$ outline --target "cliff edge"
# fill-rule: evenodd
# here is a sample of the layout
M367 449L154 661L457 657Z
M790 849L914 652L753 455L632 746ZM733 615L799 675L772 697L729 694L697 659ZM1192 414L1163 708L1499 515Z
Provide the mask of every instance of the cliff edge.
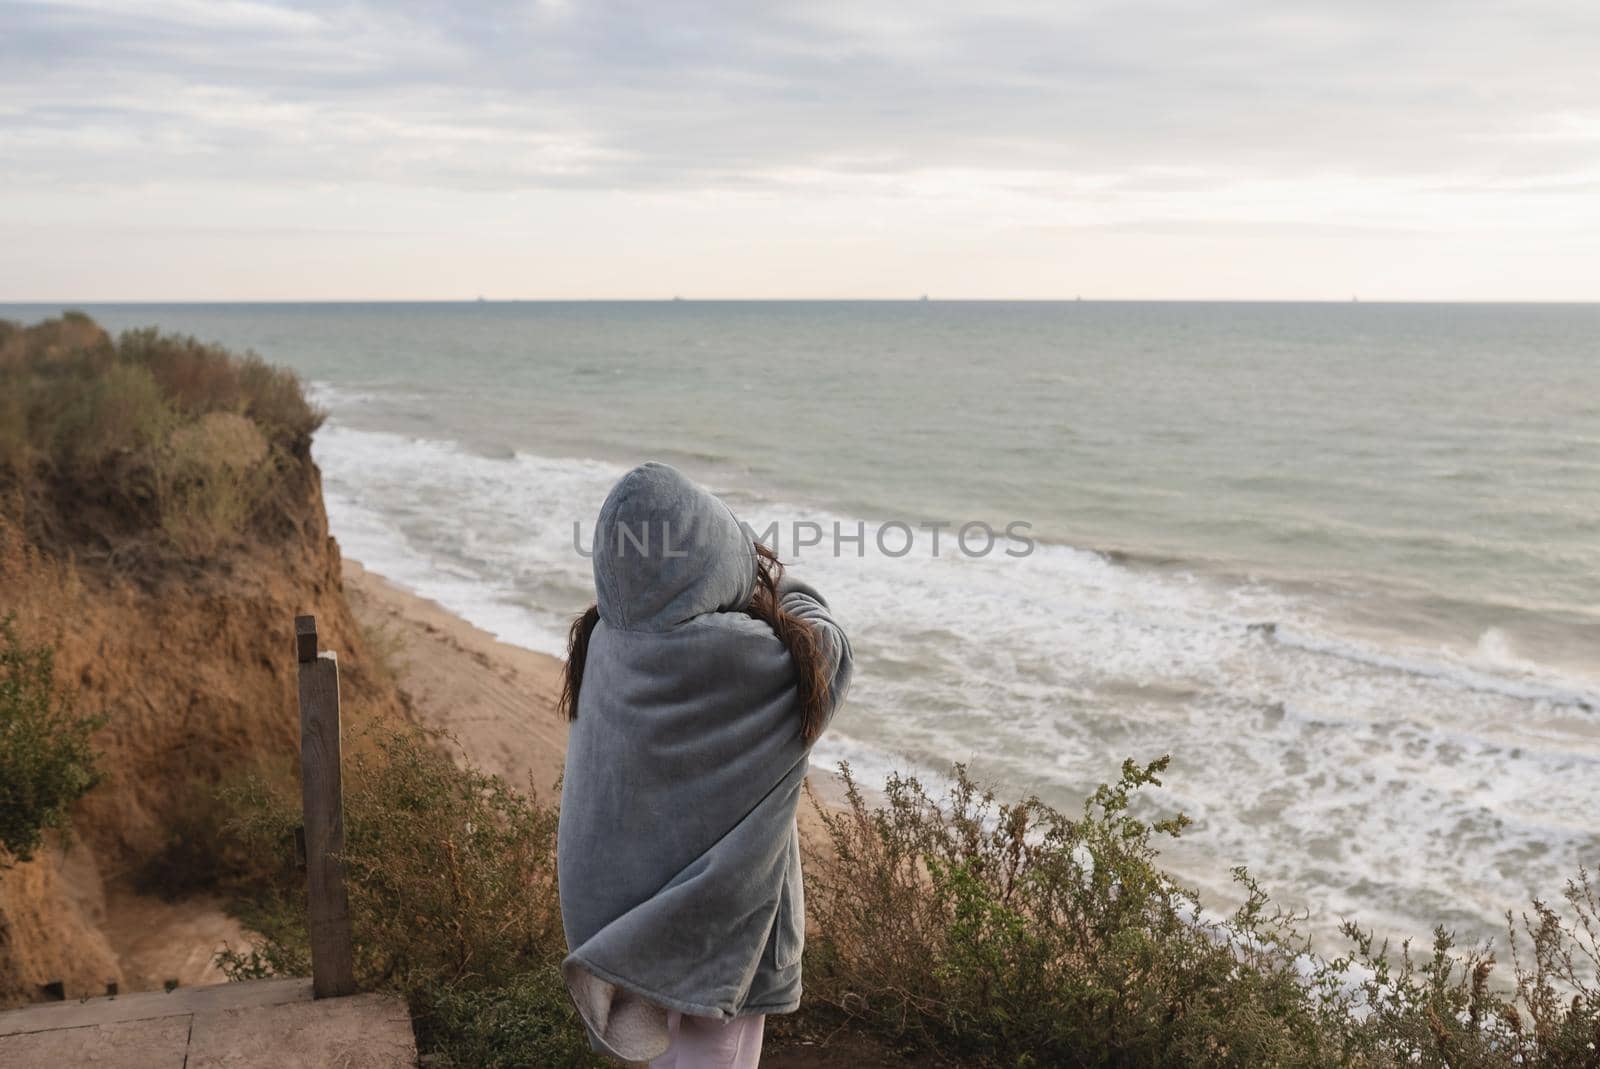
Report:
M296 613L316 613L324 646L339 651L347 723L405 715L398 692L372 659L344 598L339 547L329 535L310 439L319 419L288 372L190 340L140 330L113 339L85 316L72 315L27 327L0 321L0 609L23 644L54 651L54 684L77 714L101 721L91 740L99 781L70 808L64 829L25 861L0 849L0 1008L37 1000L45 984L61 980L67 998L149 985L118 945L111 902L128 900L134 886L184 885L189 874L173 870L208 864L187 849L207 789L241 766L290 765L299 750L291 624Z

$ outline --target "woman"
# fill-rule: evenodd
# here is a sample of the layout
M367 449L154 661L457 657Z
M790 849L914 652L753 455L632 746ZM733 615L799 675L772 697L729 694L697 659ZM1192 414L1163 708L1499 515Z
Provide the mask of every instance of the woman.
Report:
M572 625L562 705L571 723L560 818L558 863L563 921L569 949L563 974L596 1050L661 1069L755 1066L766 1014L793 1012L800 999L804 917L796 810L812 747L844 695L852 668L849 645L816 591L786 576L773 553L751 539L726 504L669 466L650 462L626 474L609 493L596 522L593 561L597 602Z

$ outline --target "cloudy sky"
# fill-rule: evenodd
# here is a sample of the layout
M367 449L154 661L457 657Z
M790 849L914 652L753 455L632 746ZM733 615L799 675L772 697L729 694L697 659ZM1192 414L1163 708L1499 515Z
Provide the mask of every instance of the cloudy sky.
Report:
M0 0L0 300L683 297L882 297L1475 299L1600 300L1600 5L1592 1L1336 0L964 2L511 2L273 3L262 0Z

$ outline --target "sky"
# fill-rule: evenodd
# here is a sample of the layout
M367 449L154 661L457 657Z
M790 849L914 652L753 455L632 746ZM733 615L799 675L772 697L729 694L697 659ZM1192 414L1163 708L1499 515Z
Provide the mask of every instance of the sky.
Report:
M648 2L275 3L265 0L0 0L0 301L684 298L846 298L1600 300L1600 3L1460 0L1165 0L1161 2Z

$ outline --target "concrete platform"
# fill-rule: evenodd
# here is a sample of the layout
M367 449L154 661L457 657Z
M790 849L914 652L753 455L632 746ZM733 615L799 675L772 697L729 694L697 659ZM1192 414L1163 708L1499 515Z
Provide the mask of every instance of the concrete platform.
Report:
M395 996L372 994L313 1001L309 978L244 982L38 1005L0 1014L0 1065L10 1069L73 1069L80 1066L125 1069L393 1069L418 1065L409 1014L403 1001Z

